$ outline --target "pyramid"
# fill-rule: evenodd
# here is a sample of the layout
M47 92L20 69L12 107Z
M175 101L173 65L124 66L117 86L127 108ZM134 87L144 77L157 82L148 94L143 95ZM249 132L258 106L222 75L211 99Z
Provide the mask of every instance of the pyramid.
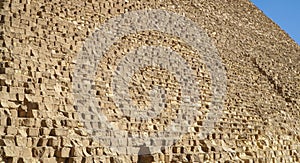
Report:
M300 47L290 37L248 0L235 1L231 0L218 1L208 0L165 0L161 1L141 0L98 0L0 0L1 21L0 88L0 162L157 162L300 162Z

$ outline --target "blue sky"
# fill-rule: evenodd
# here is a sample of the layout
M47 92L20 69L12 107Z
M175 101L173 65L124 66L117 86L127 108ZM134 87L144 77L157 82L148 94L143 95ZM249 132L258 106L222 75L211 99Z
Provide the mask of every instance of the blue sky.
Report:
M284 30L288 33L290 37L292 37L300 46L300 0L250 0L259 8L270 18Z

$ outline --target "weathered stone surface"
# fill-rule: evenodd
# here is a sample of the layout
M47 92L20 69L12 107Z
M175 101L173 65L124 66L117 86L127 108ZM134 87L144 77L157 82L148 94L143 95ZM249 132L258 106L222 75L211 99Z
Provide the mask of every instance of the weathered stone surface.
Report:
M28 128L27 132L28 136L35 137L37 137L39 134L39 128Z
M60 149L56 154L57 157L68 158L70 155L71 148L67 147L64 147Z
M6 134L9 135L15 135L19 132L18 131L17 127L8 126L6 129Z
M12 146L4 146L3 148L3 152L6 157L17 157L19 156L21 151L20 150L21 148L20 147Z
M52 1L42 0L1 0L0 5L0 127L0 162L41 162L45 163L62 162L211 162L300 162L300 70L299 63L300 47L283 31L269 19L248 0L233 1L195 0L166 0L162 1L132 0L117 1L113 0L56 0ZM168 148L161 149L159 153L142 156L116 153L93 137L105 137L107 133L92 136L86 125L96 128L101 128L96 115L83 115L92 122L84 124L75 104L77 100L74 94L73 84L76 78L74 72L79 62L78 57L86 41L108 19L121 14L144 9L161 9L181 14L190 19L203 29L211 40L207 40L215 46L226 71L226 98L220 119L214 123L214 128L203 140L196 136L205 129L205 122L212 103L212 77L205 64L205 57L199 57L193 47L176 36L158 31L142 31L124 36L107 49L105 56L100 61L95 74L89 74L95 81L92 86L99 107L106 118L121 130L129 131L133 134L155 135L157 131L163 131L177 115L178 107L190 99L180 97L182 89L173 73L157 67L145 67L135 72L131 78L129 95L137 109L146 109L150 104L150 91L155 86L164 87L166 93L156 98L167 98L165 108L159 117L143 123L132 117L124 116L113 99L112 75L121 59L135 49L145 46L156 46L167 47L181 55L195 73L200 94L199 109L199 117L195 118L195 124L189 128L189 132ZM124 141L114 139L110 145L132 145L137 142L132 140ZM126 153L128 149L138 151L142 149L118 147L118 151Z

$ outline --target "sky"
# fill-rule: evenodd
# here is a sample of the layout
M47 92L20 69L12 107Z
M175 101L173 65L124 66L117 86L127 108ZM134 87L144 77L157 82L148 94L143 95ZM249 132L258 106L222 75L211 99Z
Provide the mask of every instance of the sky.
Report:
M263 11L265 15L266 15L270 18L284 30L288 33L290 37L294 40L300 45L300 0L251 0L257 7Z

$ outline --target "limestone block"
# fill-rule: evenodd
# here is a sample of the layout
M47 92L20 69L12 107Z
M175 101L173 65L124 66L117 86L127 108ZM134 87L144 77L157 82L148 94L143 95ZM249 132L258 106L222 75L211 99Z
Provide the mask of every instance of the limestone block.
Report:
M46 158L53 157L55 153L55 149L54 149L51 147L35 147L32 149L32 153L33 157Z
M27 131L28 136L37 137L39 134L39 128L28 128Z
M62 128L55 128L51 130L50 135L53 136L67 136L68 132L68 129Z
M17 117L18 116L18 112L17 109L9 109L11 117L12 116L13 117Z
M9 100L10 97L8 91L7 93L5 89L4 91L4 86L0 86L2 87L2 91L0 91L0 96L3 101L5 100ZM9 105L7 104L3 103L5 104L1 104L2 107Z
M26 157L22 158L22 157L18 159L18 163L38 163L39 162L38 159L30 157Z
M57 162L57 158L53 157L49 158L41 158L40 161L42 163L52 163Z
M18 118L18 122L19 126L33 127L35 122L35 119L31 118ZM22 112L21 114L23 114Z
M71 147L71 156L76 157L82 157L83 155L82 151L83 153L83 148L80 146L74 146L76 147Z
M16 145L15 140L15 136L10 135L10 136L7 135L3 137L2 138L4 142L5 146L15 146Z
M84 158L80 157L70 157L69 160L70 162L75 163L82 163L82 159Z
M65 158L70 157L71 148L67 147L62 147L64 148L59 148L61 149L57 151L55 155L58 157L60 157Z
M22 157L29 158L27 157L32 157L32 154L31 150L32 152L31 148L23 147L21 148L20 149L20 156Z
M49 128L53 126L53 123L51 119L43 119L41 122L42 127L48 127Z
M7 146L3 147L3 150L6 157L16 157L20 156L20 147L12 146Z
M0 121L0 125L1 125L0 127L0 136L5 135L5 128L3 124L1 124L1 121ZM1 118L1 117L0 117ZM3 125L3 126L2 125Z
M27 145L27 138L22 136L16 136L16 142L17 146L24 147Z
M67 137L62 137L61 140L61 146L64 147L72 147L73 146L71 142L71 139Z
M38 147L42 147L46 146L48 142L48 138L39 138L38 145L37 143Z
M52 128L42 127L40 129L40 134L43 135L50 135L51 129Z
M55 147L60 146L60 141L61 143L60 139L59 139L56 137L50 137L48 141L47 146L50 146Z
M16 102L5 101L1 101L0 103L0 107L1 106L5 108L17 108L21 105L19 104L14 103Z
M93 158L91 157L83 157L83 158L82 162L85 163L93 162Z
M9 135L15 135L19 132L18 131L17 127L9 126L7 127L6 128L6 134Z
M33 147L37 147L38 145L38 143L40 139L39 137L30 137L31 139L32 145Z

